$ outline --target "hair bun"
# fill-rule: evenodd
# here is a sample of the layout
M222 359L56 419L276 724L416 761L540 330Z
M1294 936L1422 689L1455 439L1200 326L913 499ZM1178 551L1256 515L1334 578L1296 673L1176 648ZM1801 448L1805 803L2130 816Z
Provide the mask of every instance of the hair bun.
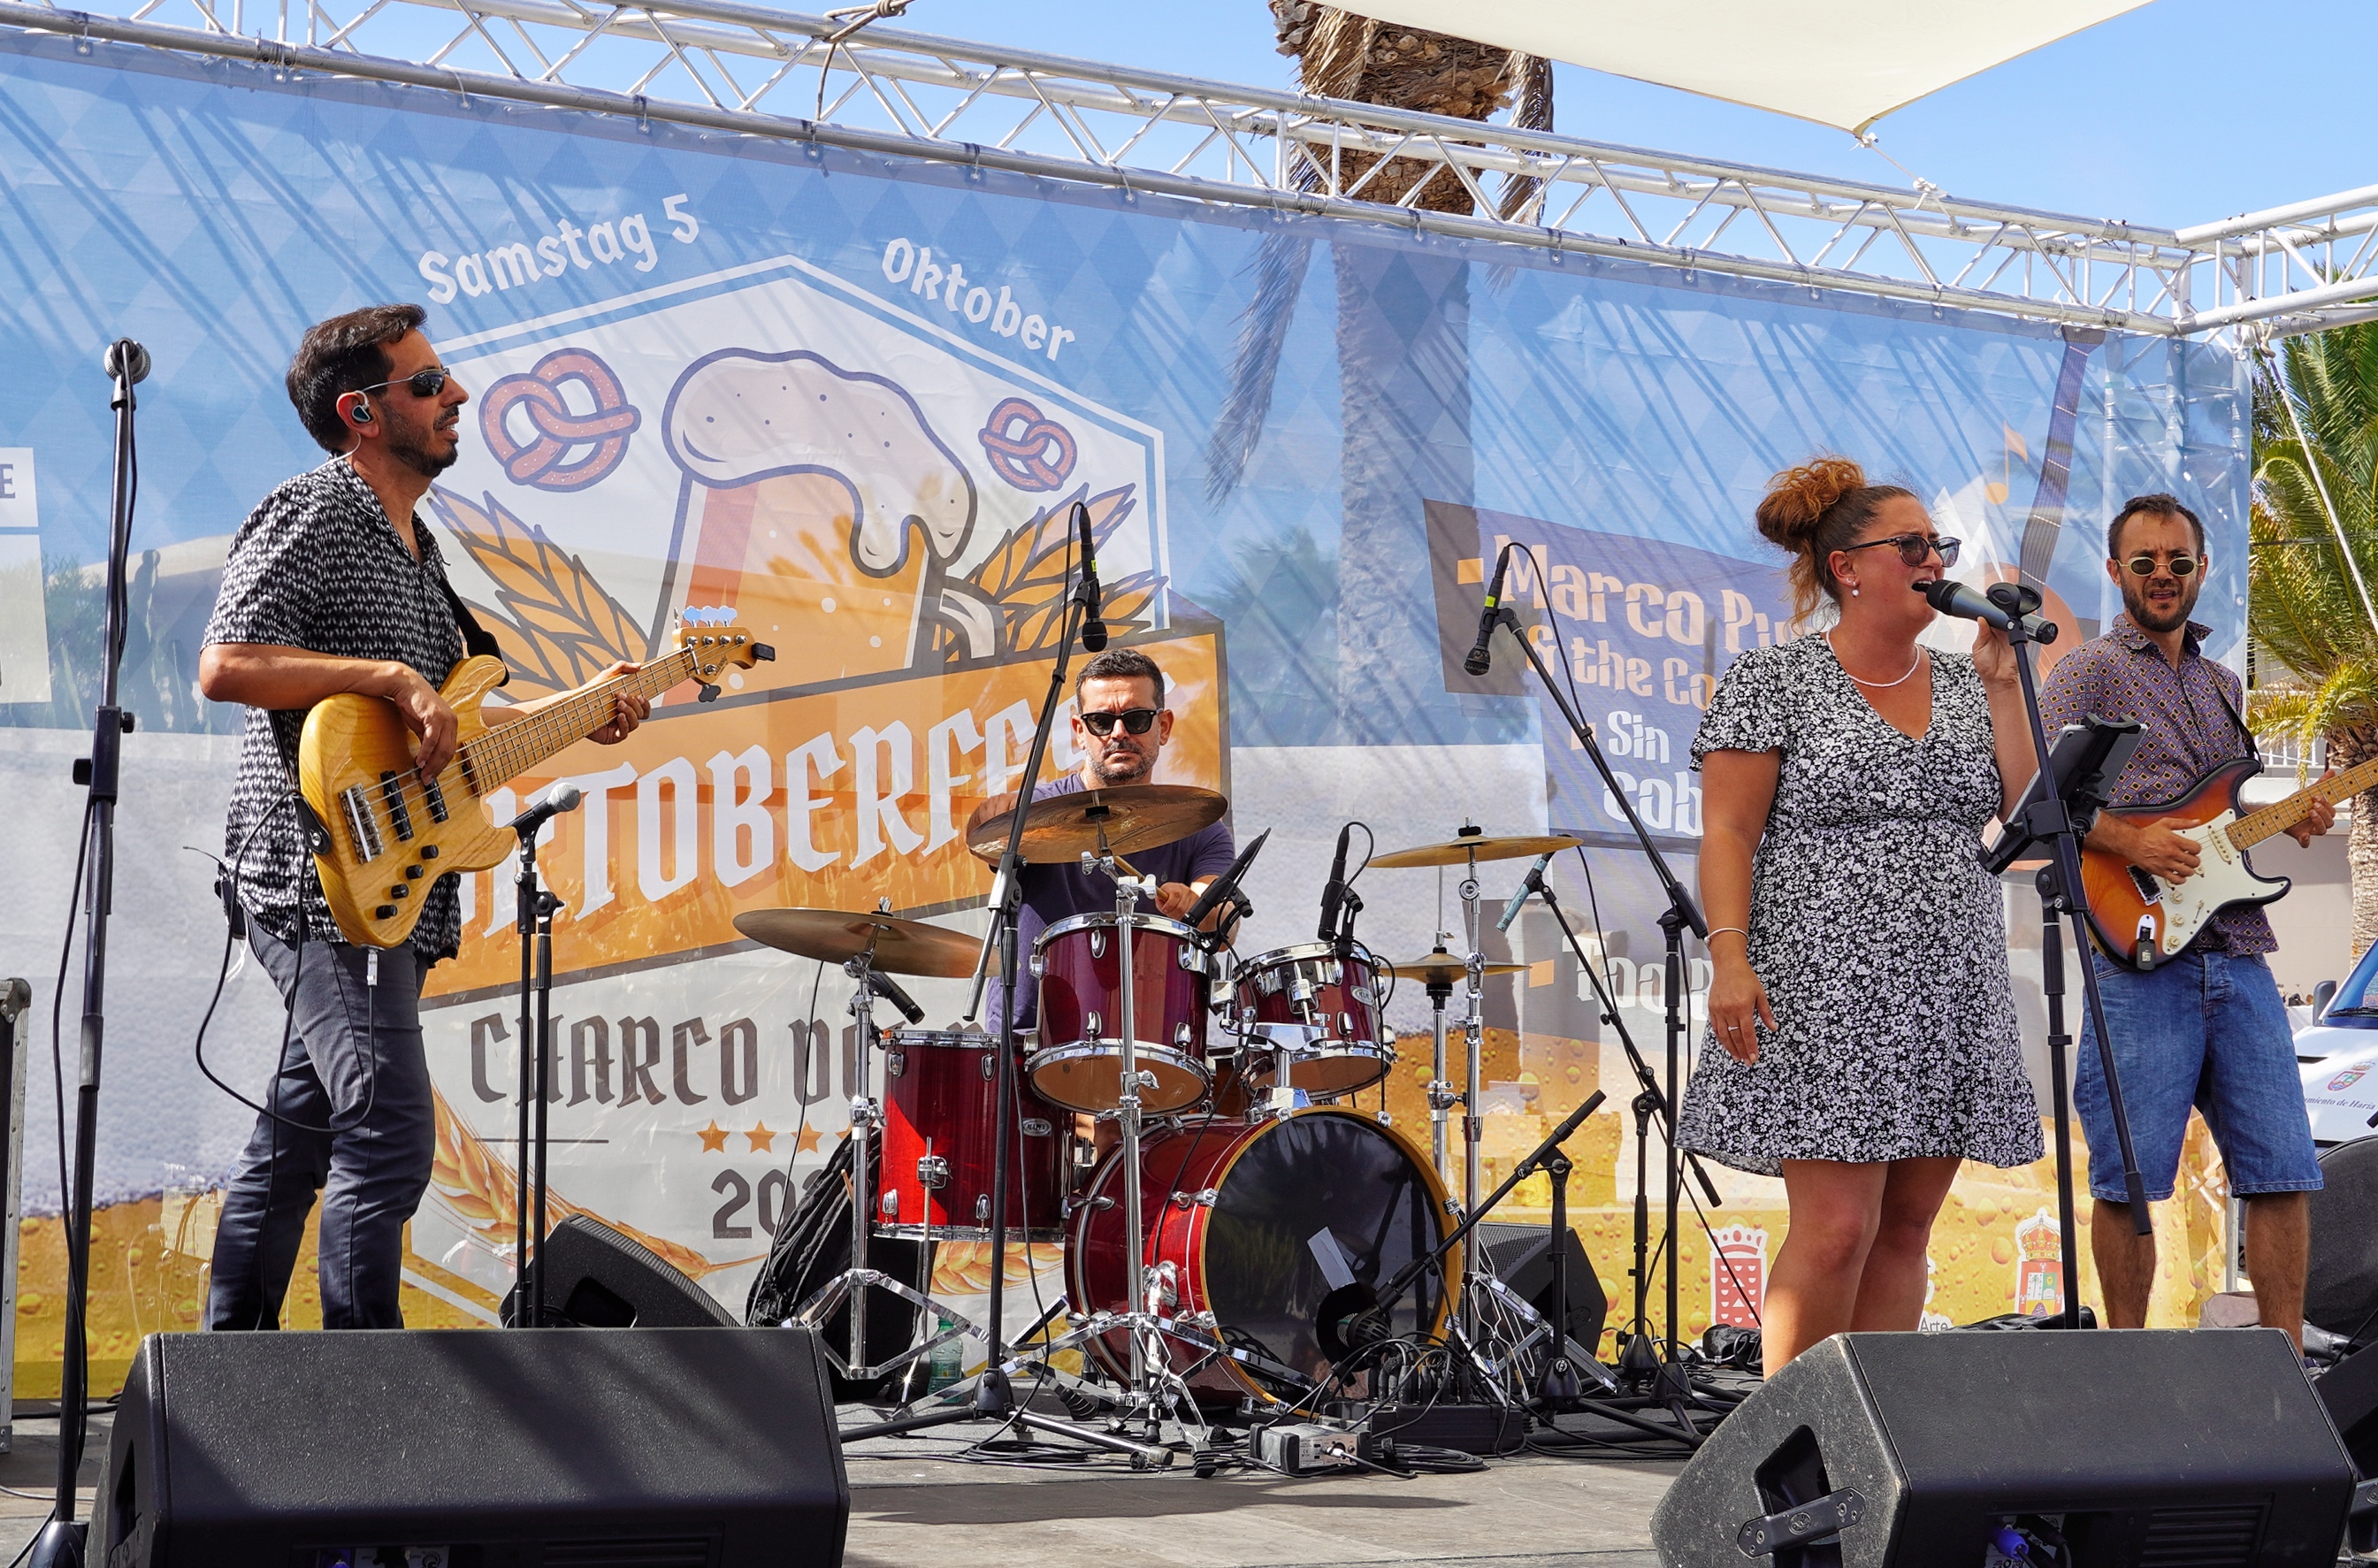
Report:
M1773 476L1754 514L1760 533L1772 543L1796 554L1805 551L1825 513L1844 496L1868 485L1860 464L1842 456L1821 456Z

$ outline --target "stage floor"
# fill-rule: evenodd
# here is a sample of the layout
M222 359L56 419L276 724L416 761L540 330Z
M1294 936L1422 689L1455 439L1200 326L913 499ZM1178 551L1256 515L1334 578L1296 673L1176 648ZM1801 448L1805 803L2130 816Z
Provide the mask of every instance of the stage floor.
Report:
M853 1501L847 1560L851 1568L1300 1568L1309 1564L1382 1563L1491 1568L1658 1568L1649 1538L1649 1515L1680 1463L1528 1456L1489 1461L1483 1473L1420 1476L1409 1480L1370 1472L1303 1478L1239 1468L1199 1479L1183 1461L1167 1472L1133 1474L1123 1461L1038 1469L955 1458L987 1425L863 1442L846 1451ZM846 1410L846 1425L862 1424L864 1412Z
M1469 1568L1658 1568L1647 1529L1650 1511L1680 1465L1675 1462L1584 1460L1528 1455L1490 1462L1484 1473L1395 1478L1373 1472L1301 1479L1241 1469L1201 1479L1183 1462L1169 1472L1133 1474L1122 1461L1043 1468L955 1458L990 1428L981 1425L854 1445L847 1453L853 1505L846 1560L850 1568L1302 1568L1305 1565L1370 1563ZM14 1560L45 1518L56 1471L55 1419L21 1416L0 1477L0 1565ZM80 1510L86 1519L110 1417L93 1417ZM871 1413L850 1406L844 1423L863 1425Z

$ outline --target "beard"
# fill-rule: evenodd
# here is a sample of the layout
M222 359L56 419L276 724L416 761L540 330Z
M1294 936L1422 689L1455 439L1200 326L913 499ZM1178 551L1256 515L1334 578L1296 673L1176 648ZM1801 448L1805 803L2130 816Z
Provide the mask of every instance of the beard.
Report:
M2122 584L2122 597L2126 612L2142 630L2154 633L2168 633L2188 623L2201 592L2202 577L2200 573L2182 581L2180 593L2169 609L2158 612L2145 597L2138 579L2132 578Z
M1155 761L1154 755L1136 752L1109 753L1101 751L1093 758L1092 770L1102 783L1118 786L1143 782L1152 771Z
M424 442L410 436L398 436L391 433L388 445L389 455L423 477L435 478L452 466L459 457L459 440L442 455L433 452ZM437 439L434 428L431 439Z

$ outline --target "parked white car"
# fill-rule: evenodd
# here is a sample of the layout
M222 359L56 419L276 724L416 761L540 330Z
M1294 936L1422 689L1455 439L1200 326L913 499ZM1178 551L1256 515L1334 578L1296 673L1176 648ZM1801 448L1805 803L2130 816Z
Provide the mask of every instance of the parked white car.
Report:
M2296 1031L2294 1040L2313 1138L2323 1147L2373 1136L2372 1117L2378 1117L2378 945L2372 945L2333 995L2319 999L2314 1021Z

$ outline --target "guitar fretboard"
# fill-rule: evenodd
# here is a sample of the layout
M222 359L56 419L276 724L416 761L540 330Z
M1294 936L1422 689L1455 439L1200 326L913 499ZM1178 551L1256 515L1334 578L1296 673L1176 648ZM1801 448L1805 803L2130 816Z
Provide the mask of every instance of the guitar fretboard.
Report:
M457 759L478 794L485 794L611 722L617 695L625 692L650 698L659 695L691 676L698 667L697 651L685 647L666 657L569 698L529 717L491 727L488 732L462 748Z
M2227 830L2232 843L2240 850L2248 849L2265 838L2290 828L2302 820L2315 799L2336 803L2378 783L2378 757L2374 757L2330 778L2321 780L2274 804L2239 817Z

